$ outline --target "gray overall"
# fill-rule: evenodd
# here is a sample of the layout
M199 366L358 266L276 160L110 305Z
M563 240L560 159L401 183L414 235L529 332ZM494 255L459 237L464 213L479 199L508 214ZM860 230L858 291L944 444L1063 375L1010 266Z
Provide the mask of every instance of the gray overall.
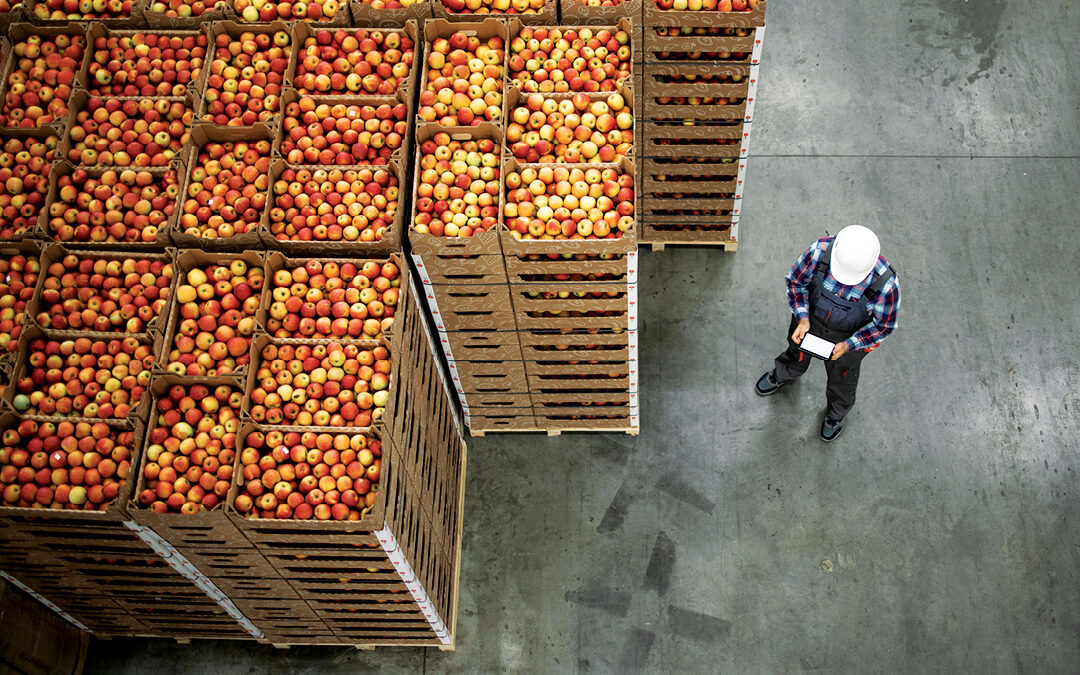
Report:
M867 299L876 297L895 274L891 268L878 278L855 300L847 300L826 289L823 283L831 263L832 242L830 242L817 267L809 291L810 332L830 342L842 342L871 322L872 316ZM861 363L867 352L860 349L848 352L838 359L824 361L827 375L827 415L836 421L842 419L854 405ZM788 331L788 348L775 359L775 378L780 384L799 378L808 368L812 358L790 339L799 321L793 315Z

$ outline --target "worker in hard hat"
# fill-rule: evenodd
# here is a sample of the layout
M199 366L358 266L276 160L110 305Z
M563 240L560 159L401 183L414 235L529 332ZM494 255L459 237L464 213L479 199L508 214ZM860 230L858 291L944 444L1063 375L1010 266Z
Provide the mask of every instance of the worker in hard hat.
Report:
M813 357L800 347L808 333L835 344L825 363L827 378L827 407L820 431L822 440L829 442L838 437L843 428L843 420L855 402L861 362L867 353L875 348L896 329L900 298L900 285L898 277L886 259L880 255L880 243L873 231L860 225L849 225L833 237L821 237L799 257L786 277L789 304L792 314L787 349L776 358L774 370L763 374L756 384L756 392L763 396L770 395L805 373Z

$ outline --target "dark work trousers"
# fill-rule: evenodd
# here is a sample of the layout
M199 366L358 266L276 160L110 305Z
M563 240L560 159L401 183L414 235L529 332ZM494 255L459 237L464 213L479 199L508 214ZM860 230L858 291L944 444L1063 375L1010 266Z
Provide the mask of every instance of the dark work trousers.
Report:
M847 352L841 359L824 361L827 377L827 386L826 391L828 416L834 419L843 419L855 403L861 363L866 354L862 349ZM789 382L804 374L812 361L817 360L809 354L803 351L790 338L798 323L793 314L787 335L788 348L775 359L775 376L778 382L783 383Z

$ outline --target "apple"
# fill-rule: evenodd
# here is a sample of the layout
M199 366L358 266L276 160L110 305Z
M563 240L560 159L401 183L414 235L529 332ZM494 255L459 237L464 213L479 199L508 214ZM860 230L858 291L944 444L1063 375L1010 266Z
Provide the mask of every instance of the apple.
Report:
M60 34L46 37L33 35L11 46L12 66L4 88L6 92L0 112L0 127L38 128L55 121L63 121L68 113L67 104L83 61L86 41L84 34Z
M362 519L377 501L382 460L381 443L377 438L360 433L335 433L308 431L284 431L270 428L249 431L244 440L245 450L241 453L240 466L244 476L243 487L232 504L237 511L249 518L356 521Z
M382 417L389 394L390 355L384 346L366 348L350 343L332 342L328 344L267 344L262 349L255 377L255 385L250 395L250 418L258 424L334 427L367 427Z
M154 425L148 434L142 470L145 484L136 499L141 506L159 513L195 513L212 510L221 504L230 489L236 453L236 438L240 423L240 411L244 393L239 389L225 384L214 386L195 383L171 385L157 400L152 418ZM171 497L177 494L184 496L182 501Z
M292 49L292 39L289 33L281 31L272 33L263 28L262 32L244 32L235 40L226 33L219 33L215 39L214 58L210 65L205 85L203 120L222 126L249 126L257 122L269 122L279 110L285 75Z
M86 170L76 169L70 174L61 175L57 180L57 199L49 205L48 229L53 239L63 242L95 242L154 243L174 212L179 188L176 170L169 169L159 176L145 170L125 169L121 170L107 169L94 178Z
M40 312L33 318L41 328L52 330L90 330L101 332L145 333L151 321L160 315L167 302L173 274L172 264L157 258L106 258L87 254L69 254L48 266L41 293Z
M77 2L70 0L44 0L33 6L33 17L38 20L45 21L56 21L98 19L132 19L133 0L84 0Z
M278 269L271 277L270 286L271 300L266 321L266 332L275 338L352 339L376 339L390 332L399 299L401 278L398 266L390 260L349 262L309 260L304 265L290 269Z
M506 203L504 207L504 221L511 235L517 239L618 239L634 224L634 196L633 177L612 168L587 168L545 165L540 167L525 166L507 174Z
M24 323L26 306L34 292L40 272L40 261L35 257L29 257L17 253L13 254L0 254L0 353L11 353L16 351Z
M530 93L596 92L613 91L631 76L631 49L626 31L586 27L578 29L570 28L522 27L518 36L511 40L509 47L509 75L522 91Z
M224 263L179 270L180 278L175 291L176 318L165 370L176 375L211 377L232 373L249 362L249 349L255 328L255 315L258 309L264 280L262 267L250 266L241 258Z
M53 134L44 138L0 136L0 239L17 239L36 226L40 211L45 203L49 188L49 173L60 139Z
M448 38L436 37L428 47L426 69L417 113L421 120L429 122L436 121L445 126L468 126L501 119L502 93L505 75L504 68L505 46L501 37L493 37L482 43L479 39L461 32L454 32Z
M403 31L360 29L320 29L304 41L292 85L302 94L329 95L392 95L407 83L413 64L415 53L413 41Z
M527 94L524 103L511 111L506 130L507 149L518 161L528 163L612 163L631 152L633 141L633 115L628 101L619 93L612 93L601 99L584 93L578 93L569 98L546 97L541 94Z
M490 139L458 141L445 132L438 132L430 139L419 143L420 160L417 180L415 212L412 227L416 232L449 237L468 237L493 230L497 226L500 188L500 166L499 147Z
M287 162L296 165L384 165L400 149L408 131L407 105L403 103L386 103L379 105L348 105L343 103L329 104L305 95L285 106L280 150Z
M138 32L132 35L101 37L95 39L88 74L88 93L93 96L153 97L158 96L187 97L188 84L197 80L203 66L208 43L206 33L198 32L160 36L154 33Z
M0 450L0 495L4 506L39 509L70 510L105 510L117 497L130 472L134 446L134 432L111 427L102 422L60 420L56 421L13 420L3 432Z
M121 339L96 340L86 337L60 340L37 337L28 342L25 370L15 384L14 408L19 414L112 419L126 419L138 405L149 384L154 359L151 346L132 336Z
M285 168L271 187L274 203L269 213L269 231L278 241L380 241L394 220L398 209L399 191L398 178L390 171L383 168L337 169L339 168Z
M190 171L179 227L184 234L205 238L230 239L235 235L254 232L261 220L266 203L271 155L271 141L262 140L251 142L242 141L221 143L209 142L201 147Z
M147 11L167 17L178 18L196 18L207 12L216 10L224 13L228 4L223 0L213 1L215 0L152 0L147 7Z

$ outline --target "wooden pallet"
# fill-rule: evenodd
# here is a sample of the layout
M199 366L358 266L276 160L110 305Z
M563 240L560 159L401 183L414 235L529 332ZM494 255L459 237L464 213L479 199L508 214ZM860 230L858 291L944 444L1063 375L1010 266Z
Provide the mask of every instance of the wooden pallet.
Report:
M729 240L711 241L706 240L702 241L676 241L654 242L647 242L647 244L651 246L651 250L659 252L665 250L665 246L688 246L692 245L715 246L722 246L725 252L736 252L738 244L737 240ZM646 245L646 241L641 244Z

